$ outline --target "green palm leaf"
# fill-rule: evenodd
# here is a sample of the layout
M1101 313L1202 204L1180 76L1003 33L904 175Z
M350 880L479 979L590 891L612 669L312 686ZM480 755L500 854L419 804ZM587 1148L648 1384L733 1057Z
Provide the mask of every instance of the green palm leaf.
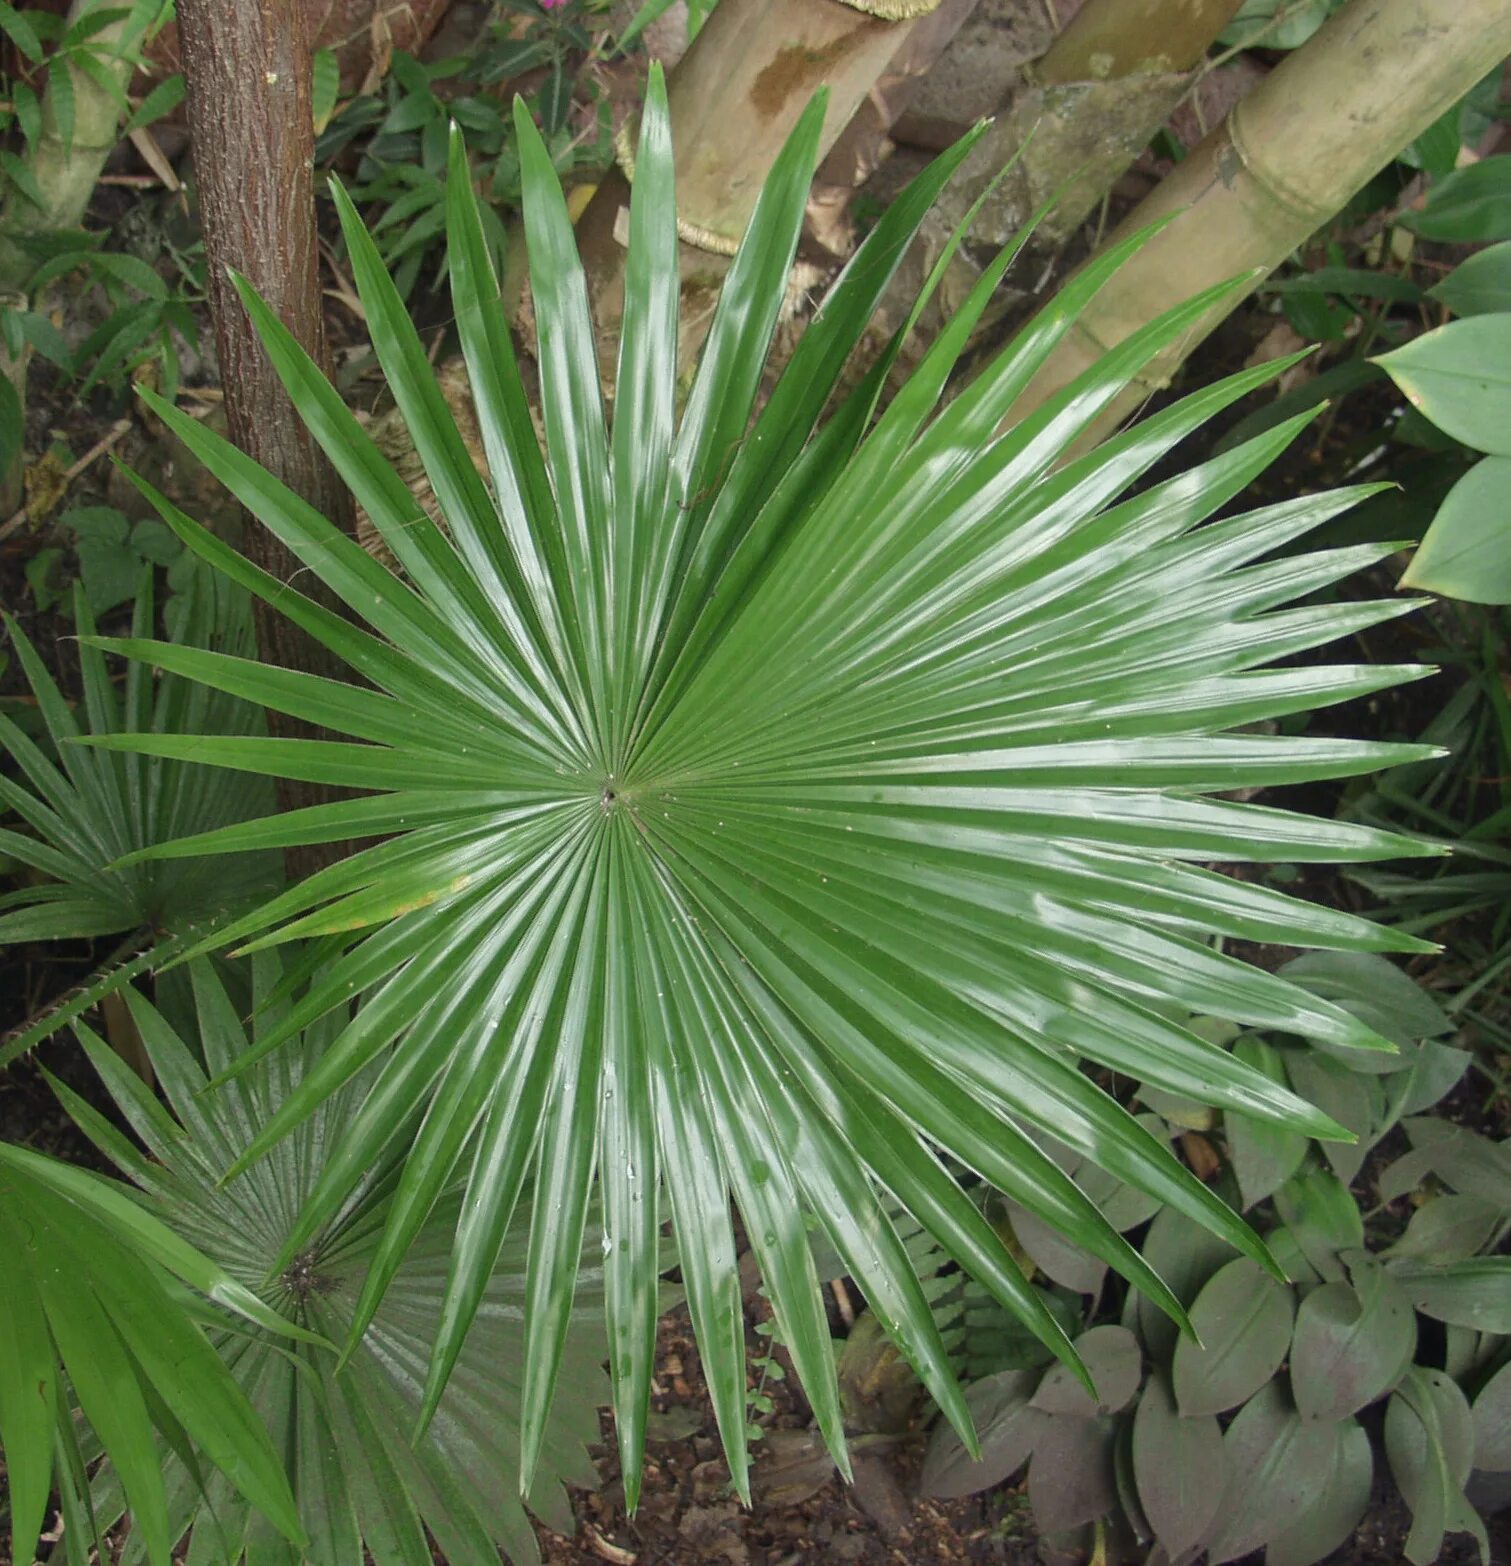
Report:
M379 795L187 841L170 854L391 834L221 933L256 946L323 935L333 955L259 1053L359 993L366 1000L233 1164L250 1169L362 1071L377 1075L289 1238L280 1266L338 1210L371 1159L408 1148L384 1238L351 1329L356 1338L450 1181L467 1183L424 1409L436 1407L521 1189L534 1173L522 1472L534 1469L593 1182L602 1190L614 1398L632 1504L651 1366L656 1229L669 1216L710 1388L737 1484L746 1470L733 1196L820 1424L843 1463L838 1399L803 1226L815 1217L936 1399L963 1432L969 1419L886 1203L894 1198L1059 1356L1069 1341L947 1165L955 1159L1125 1275L1179 1321L1176 1299L1037 1143L1037 1131L1269 1262L1249 1229L1081 1068L1084 1062L1316 1136L1344 1135L1328 1118L1171 1018L1197 1008L1367 1048L1389 1047L1345 1012L1222 954L1213 936L1371 950L1420 950L1413 940L1207 868L1210 861L1357 861L1424 850L1390 834L1222 799L1230 790L1344 775L1426 754L1423 749L1233 731L1412 678L1415 668L1306 667L1296 656L1402 611L1400 602L1287 607L1386 553L1282 549L1368 492L1343 491L1210 522L1297 433L1294 421L1153 487L1135 488L1153 463L1274 370L1235 375L1067 463L1085 426L1225 289L1165 314L1005 435L1002 420L1089 298L1139 239L1091 266L958 398L935 411L966 329L947 333L868 434L879 377L865 379L820 427L848 353L958 151L921 175L844 270L762 409L757 391L801 221L821 103L779 157L731 272L679 420L674 395L673 196L664 89L652 76L636 168L624 332L612 420L604 412L585 290L559 188L527 115L518 118L546 438L538 444L461 162L450 183L452 290L492 472L477 480L372 242L344 203L346 237L379 357L445 511L444 531L410 502L269 310L246 299L293 397L401 563L392 576L243 456L157 400L152 406L372 632L355 629L256 574L170 506L162 514L191 546L282 607L371 684L357 689L135 641L119 650L327 724L352 742L141 737L113 746L373 789Z
M306 1197L366 1097L372 1073L349 1082L259 1165L220 1187L218 1177L282 1100L294 1091L341 1027L334 1014L232 1081L207 1092L207 1075L244 1058L251 1042L214 967L200 960L190 966L198 1053L133 989L123 992L167 1101L166 1106L86 1027L76 1029L94 1065L149 1157L77 1096L54 1085L78 1123L138 1186L151 1222L214 1259L261 1310L256 1333L216 1333L216 1369L278 1438L294 1493L285 1508L310 1538L301 1554L271 1535L262 1516L215 1474L205 1478L179 1453L147 1451L142 1461L163 1474L167 1536L189 1538L187 1561L230 1566L246 1561L352 1566L366 1556L378 1566L429 1566L428 1532L455 1566L497 1566L500 1546L515 1563L540 1559L529 1515L515 1492L527 1380L521 1320L527 1299L525 1226L497 1246L475 1301L475 1324L425 1437L408 1443L422 1406L428 1360L460 1210L455 1192L442 1199L423 1227L340 1371L332 1341L345 1342L384 1234L394 1181L382 1170L366 1171L339 1212L269 1276ZM574 1525L563 1483L597 1484L586 1446L598 1439L598 1408L605 1400L598 1255L570 1259L586 1297L564 1328L560 1395L539 1437L541 1460L528 1500L530 1510L564 1533ZM283 1020L283 965L270 955L253 961L251 1005L263 1030ZM94 1509L108 1526L132 1496L132 1472L118 1462L94 1491Z
M196 1323L197 1301L173 1282L185 1282L276 1339L302 1330L279 1319L245 1286L118 1188L97 1176L16 1146L0 1143L0 1330L7 1346L0 1360L0 1420L13 1560L33 1560L58 1457L57 1482L81 1555L105 1525L89 1509L69 1388L100 1444L111 1456L122 1492L132 1511L137 1552L157 1566L168 1566L174 1540L164 1482L154 1451L154 1427L179 1447L191 1440L219 1469L213 1482L242 1506L256 1506L270 1529L297 1543L303 1536L282 1464L257 1414Z
M0 899L0 945L26 941L126 937L90 983L0 1044L0 1064L31 1047L146 967L182 949L182 938L235 908L244 909L266 897L281 879L279 862L266 854L250 856L237 865L201 856L176 863L140 860L125 868L115 863L130 853L262 814L272 808L274 794L265 781L198 766L191 754L180 763L137 754L95 754L72 743L84 735L95 737L150 728L159 734L201 728L222 735L251 735L263 722L257 706L171 674L156 682L144 665L132 664L119 690L99 649L89 643L96 627L81 587L75 587L74 605L84 702L72 708L20 626L5 622L37 703L53 756L0 714L0 744L20 775L0 777L0 806L20 819L16 828L0 826L0 848L36 873L37 879ZM253 650L248 600L240 590L212 578L192 589L182 625L183 647L217 645L245 655ZM144 569L133 611L133 634L150 637L154 619L151 567Z

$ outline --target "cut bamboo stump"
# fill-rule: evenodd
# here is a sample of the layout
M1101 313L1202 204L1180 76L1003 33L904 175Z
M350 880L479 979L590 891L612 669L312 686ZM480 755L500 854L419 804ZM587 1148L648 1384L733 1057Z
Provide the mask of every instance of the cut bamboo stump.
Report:
M740 238L775 157L815 91L827 86L829 97L819 156L827 153L891 63L913 27L936 9L941 0L723 0L668 78L668 98L677 164L677 201L683 229L683 360L688 363L699 344L729 256ZM622 170L604 179L577 224L579 245L588 274L601 343L613 339L622 311L623 232L630 187Z

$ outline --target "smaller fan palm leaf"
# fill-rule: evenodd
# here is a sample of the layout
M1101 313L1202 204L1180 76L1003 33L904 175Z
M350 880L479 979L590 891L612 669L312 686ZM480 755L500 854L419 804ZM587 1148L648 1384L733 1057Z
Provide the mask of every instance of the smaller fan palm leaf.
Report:
M83 588L75 586L74 606L83 702L72 707L21 627L7 619L7 629L27 677L56 760L9 718L0 713L0 745L18 770L15 778L0 773L0 805L18 817L21 829L0 826L0 849L28 868L28 883L0 897L0 944L61 939L126 938L91 981L0 1044L0 1064L37 1043L141 970L183 947L183 938L268 897L281 880L277 856L254 855L237 864L203 856L176 862L146 860L118 867L125 855L264 813L273 807L273 791L264 779L144 755L94 753L73 743L81 737L143 730L170 733L198 727L225 735L252 735L263 727L258 707L173 675L155 682L145 665L130 664L119 690L103 654L91 642L96 627ZM242 590L210 578L192 588L181 618L182 644L251 652L250 606ZM155 618L151 567L142 572L132 617L134 636L150 636Z
M270 1276L269 1269L379 1068L350 1081L255 1167L221 1186L219 1176L318 1061L341 1025L333 1013L250 1070L208 1092L206 1072L227 1069L254 1045L214 967L202 959L190 965L197 1051L133 988L124 992L167 1106L86 1026L76 1031L109 1091L150 1157L65 1087L56 1089L79 1124L137 1186L153 1221L198 1247L259 1300L275 1327L315 1335L289 1346L271 1331L216 1337L224 1367L268 1429L278 1432L298 1514L310 1541L298 1554L270 1535L259 1513L213 1475L205 1484L191 1466L164 1450L171 1538L188 1537L188 1562L230 1566L246 1561L294 1566L429 1566L432 1537L452 1566L497 1566L500 1547L519 1566L540 1560L530 1517L514 1490L520 1454L527 1224L504 1242L480 1293L477 1319L426 1436L411 1445L459 1210L455 1192L438 1204L339 1372L334 1342L345 1342L384 1228L394 1181L383 1168L365 1172L345 1206ZM578 1258L581 1296L564 1343L560 1393L545 1431L528 1508L562 1533L575 1526L563 1483L594 1486L598 1477L586 1447L599 1439L598 1409L606 1400L601 1293L601 1241L591 1224L587 1255ZM286 1014L280 961L268 953L252 963L252 1002L259 1029L277 1026ZM109 1522L128 1498L114 1472L96 1489L96 1511Z
M130 1194L101 1177L12 1144L0 1143L0 1337L0 1421L13 1561L33 1561L55 1470L66 1525L85 1559L102 1526L90 1510L72 1398L110 1459L134 1521L135 1549L154 1566L168 1566L178 1534L170 1525L168 1500L153 1437L154 1428L182 1450L191 1442L219 1471L215 1482L240 1505L257 1507L270 1532L298 1542L303 1536L282 1463L257 1412L215 1353L196 1317L204 1303L179 1286L185 1283L275 1342L309 1335L281 1319L224 1268L136 1203ZM234 1316L207 1313L223 1324Z
M1084 1064L1316 1136L1346 1134L1289 1091L1171 1019L1197 1009L1363 1047L1390 1047L1346 1013L1220 951L1213 936L1338 948L1419 950L1418 942L1207 867L1209 861L1353 861L1419 851L1410 840L1221 798L1227 791L1337 777L1425 754L1416 748L1237 730L1414 678L1414 667L1307 666L1298 656L1408 607L1304 601L1388 551L1285 549L1368 491L1313 496L1212 522L1301 428L1295 420L1166 481L1134 490L1149 467L1274 370L1248 371L1183 399L1086 456L1065 458L1096 415L1230 290L1215 290L1154 320L1028 418L998 433L1019 394L1138 239L1094 262L952 402L942 392L1012 250L998 260L884 412L878 400L898 345L846 392L841 373L920 221L973 136L917 176L832 286L764 406L757 399L801 226L824 105L815 100L776 162L729 274L689 391L678 409L676 208L664 87L652 74L636 159L614 417L606 419L586 287L561 190L529 115L517 112L545 439L537 440L458 142L450 182L450 280L491 478L478 477L369 235L337 194L374 345L446 519L432 524L264 304L242 294L297 407L394 553L392 574L239 453L154 399L164 418L371 630L355 627L272 581L164 502L162 514L191 546L277 606L349 664L361 687L138 641L119 649L350 736L327 742L150 737L111 744L372 791L367 796L181 844L174 853L380 836L383 841L295 886L227 933L253 945L320 936L332 958L263 1048L356 993L366 1001L236 1163L253 1164L375 1058L386 1062L313 1192L290 1246L328 1219L371 1159L403 1142L404 1168L352 1331L360 1330L449 1181L466 1183L426 1406L440 1396L525 1179L537 1187L529 1247L524 1473L538 1450L594 1182L602 1191L615 1411L632 1505L653 1359L657 1230L669 1216L709 1387L737 1485L746 1474L743 1347L733 1197L820 1427L844 1466L842 1418L807 1226L815 1219L946 1415L970 1438L964 1401L887 1206L893 1199L1062 1358L1070 1342L947 1163L956 1160L1128 1278L1179 1321L1179 1302L1034 1138L1048 1131L1074 1153L1271 1263L1243 1221L1082 1068Z

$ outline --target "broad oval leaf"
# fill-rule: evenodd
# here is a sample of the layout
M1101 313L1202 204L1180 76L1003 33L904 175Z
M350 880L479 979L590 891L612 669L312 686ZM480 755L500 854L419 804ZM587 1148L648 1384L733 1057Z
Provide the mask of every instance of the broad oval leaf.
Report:
M1235 1258L1231 1247L1178 1212L1166 1208L1154 1218L1141 1247L1146 1260L1164 1280L1188 1311L1201 1289L1220 1268ZM1140 1336L1154 1359L1167 1365L1177 1343L1177 1328L1169 1318L1154 1310L1141 1295L1129 1301Z
M1402 1114L1418 1114L1438 1103L1463 1076L1474 1058L1469 1051L1448 1046L1435 1039L1424 1040L1410 1069L1411 1077L1406 1095L1400 1107Z
M1477 1469L1498 1472L1511 1471L1511 1363L1507 1363L1486 1383L1475 1397L1472 1410L1474 1433L1473 1466Z
M1511 525L1507 519L1505 500L1511 480L1511 457L1485 457L1457 480L1441 504L1402 578L1402 585L1469 602L1488 604L1511 604Z
M1404 1050L1426 1038L1452 1032L1453 1023L1430 995L1393 964L1373 951L1318 951L1294 959L1281 970L1285 976L1311 993L1328 998ZM1386 1074L1406 1068L1411 1058L1338 1047L1330 1042L1318 1040L1316 1045L1360 1071Z
M1048 1416L1028 1403L1038 1377L1034 1371L1014 1370L983 1378L966 1389L965 1398L980 1442L980 1459L972 1458L958 1434L942 1421L935 1427L926 1452L919 1483L921 1494L940 1499L953 1499L974 1494L1002 1483L1027 1461L1037 1437L1047 1427Z
M1120 1421L1106 1417L1046 1416L1047 1423L1036 1439L1029 1469L1027 1490L1036 1528L1043 1534L1058 1533L1113 1514L1119 1505L1115 1471L1115 1447Z
M1342 0L1302 0L1298 3L1288 3L1284 0L1245 0L1218 40L1222 45L1243 48L1255 43L1267 48L1290 50L1299 47L1319 29L1332 11L1337 9Z
M1094 1398L1074 1373L1064 1365L1051 1366L1030 1399L1032 1407L1051 1414L1085 1417L1119 1412L1130 1402L1137 1390L1142 1374L1141 1349L1133 1333L1122 1326L1104 1325L1090 1329L1075 1340L1075 1348L1097 1391Z
M1272 1194L1296 1172L1308 1152L1308 1138L1278 1127L1234 1115L1224 1125L1229 1152L1245 1210ZM1282 1056L1276 1048L1251 1035L1237 1040L1232 1050L1237 1057L1278 1083L1287 1080Z
M1392 1473L1412 1515L1412 1526L1403 1551L1413 1566L1428 1566L1437 1556L1446 1532L1469 1531L1479 1535L1482 1559L1489 1556L1483 1525L1465 1496L1463 1488L1471 1469L1474 1441L1472 1414L1462 1391L1440 1371L1413 1367L1387 1406L1384 1425L1385 1445Z
M1357 1137L1354 1143L1326 1142L1321 1148L1334 1172L1346 1185L1351 1183L1361 1168L1372 1144L1381 1131L1385 1113L1385 1097L1378 1078L1352 1070L1318 1050L1308 1048L1288 1050L1285 1061L1288 1078L1298 1094L1316 1104Z
M1401 1284L1417 1310L1442 1322L1483 1332L1511 1335L1511 1257L1496 1256L1474 1258L1443 1265L1431 1265L1413 1261L1391 1264L1392 1274Z
M1402 1124L1412 1143L1412 1151L1393 1161L1379 1176L1379 1190L1382 1201L1394 1201L1419 1187L1428 1175L1433 1175L1455 1192L1479 1198L1503 1210L1511 1210L1511 1141L1497 1142L1473 1130L1436 1117L1413 1117Z
M1303 1421L1279 1381L1268 1382L1236 1415L1222 1438L1229 1480L1217 1513L1217 1524L1205 1541L1210 1566L1220 1566L1280 1537L1296 1517L1320 1502L1328 1486L1342 1429L1338 1424Z
M1132 1459L1139 1500L1156 1539L1172 1560L1200 1542L1216 1514L1228 1481L1221 1429L1214 1416L1183 1417L1178 1411L1167 1379L1162 1374L1151 1377L1143 1392L1132 1424Z
M1446 324L1378 357L1377 362L1388 372L1416 408L1441 429L1472 448L1494 455L1511 456L1511 312Z
M1511 156L1501 155L1481 159L1451 172L1433 184L1421 209L1400 215L1402 225L1427 238L1452 242L1492 241L1511 238Z
M1511 242L1503 242L1486 247L1464 260L1445 278L1428 291L1429 295L1443 304L1456 315L1463 317L1511 311Z
M1373 1482L1374 1458L1368 1434L1354 1419L1344 1420L1338 1427L1338 1437L1331 1468L1320 1493L1294 1522L1266 1544L1265 1566L1314 1566L1341 1546L1351 1535L1367 1511Z
M1204 1286L1191 1308L1191 1323L1199 1343L1183 1336L1176 1346L1172 1369L1173 1385L1180 1412L1188 1417L1225 1412L1250 1398L1271 1379L1283 1361L1290 1343L1293 1315L1291 1291L1242 1257L1222 1267Z
M327 935L332 956L299 1003L307 1020L361 1000L313 1069L235 1156L243 1173L369 1069L372 1091L284 1242L283 1265L342 1208L376 1156L423 1116L347 1332L354 1351L447 1188L465 1186L422 1413L436 1410L526 1181L536 1192L527 1262L523 1475L539 1453L596 1180L606 1216L615 1403L631 1488L650 1375L662 1190L720 1430L743 1486L746 1387L731 1199L739 1210L817 1419L842 1464L842 1417L805 1223L811 1213L951 1422L967 1428L946 1350L894 1226L875 1211L878 1184L1062 1360L1069 1340L941 1153L1180 1318L1180 1302L1024 1126L1269 1264L1253 1232L1079 1063L1314 1137L1338 1134L1333 1120L1177 1020L1205 1010L1369 1053L1385 1041L1344 1009L1213 949L1209 936L1351 950L1416 950L1421 942L1205 868L1214 861L1346 862L1436 850L1368 827L1232 802L1232 790L1338 777L1435 754L1255 726L1416 677L1414 667L1301 666L1308 651L1399 613L1401 605L1328 599L1322 589L1388 553L1378 546L1302 555L1287 547L1373 490L1302 498L1213 522L1306 422L1287 420L1176 478L1139 487L1154 464L1276 369L1247 370L1066 461L1091 421L1233 289L1225 284L1141 327L1067 390L1009 428L1011 408L1099 287L1146 235L1099 256L956 398L939 406L968 330L946 333L896 400L873 420L889 361L851 381L845 363L965 141L911 184L832 286L763 408L756 407L802 224L825 105L805 111L759 197L679 414L674 341L676 218L665 88L652 74L636 166L618 379L607 418L586 284L551 154L521 104L516 115L544 439L537 437L458 137L446 191L453 302L492 484L480 479L420 339L348 197L335 195L374 348L438 503L434 523L270 308L243 295L292 401L383 537L396 566L382 565L198 421L146 399L362 626L265 576L165 502L162 517L191 548L294 620L361 679L351 684L136 642L121 651L326 727L329 741L163 735L111 739L104 747L354 788L364 797L176 845L170 853L381 838L215 935L253 948Z
M1108 1266L1089 1252L1071 1243L1053 1228L1025 1210L1009 1203L1006 1210L1015 1239L1026 1257L1052 1282L1077 1293L1094 1295L1100 1291Z
M1316 1167L1294 1177L1276 1193L1275 1202L1278 1213L1310 1265L1324 1280L1335 1281L1343 1277L1342 1253L1364 1247L1363 1217L1348 1187L1332 1173Z
M1385 1252L1387 1256L1442 1266L1465 1261L1479 1253L1505 1221L1506 1209L1479 1196L1451 1194L1437 1195L1413 1212L1404 1234Z
M1305 1295L1298 1310L1291 1352L1291 1380L1297 1407L1306 1419L1335 1421L1358 1411L1388 1391L1409 1366L1416 1344L1416 1320L1409 1299L1389 1273L1377 1265L1362 1262L1354 1267L1354 1283L1331 1282Z

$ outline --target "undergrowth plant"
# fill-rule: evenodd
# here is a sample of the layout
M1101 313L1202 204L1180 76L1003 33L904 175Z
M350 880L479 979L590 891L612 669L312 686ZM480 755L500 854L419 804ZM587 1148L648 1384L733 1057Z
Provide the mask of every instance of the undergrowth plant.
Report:
M318 115L317 161L327 165L363 136L350 195L369 215L370 230L402 296L408 299L423 278L437 288L446 275L446 196L450 135L460 132L470 176L484 196L478 210L492 264L502 271L510 247L505 214L518 209L521 197L519 151L508 106L498 95L501 85L524 76L535 82L526 100L559 172L610 166L614 156L612 109L590 67L605 40L592 12L603 7L575 0L544 10L533 0L495 0L496 10L468 52L429 63L396 52L382 84ZM574 109L592 119L590 134L573 123Z
M51 1490L57 1486L69 1566L88 1566L92 1545L105 1553L103 1524L91 1502L87 1464L103 1447L112 1460L112 1481L131 1503L137 1545L154 1563L167 1562L174 1539L153 1429L189 1460L218 1466L228 1494L257 1508L269 1535L300 1541L302 1533L279 1451L235 1379L208 1344L195 1318L202 1310L226 1326L263 1329L270 1344L300 1337L305 1330L284 1320L221 1266L97 1174L0 1141L0 1316L7 1344L0 1365L0 1441L4 1450L11 1559L33 1561Z
M282 881L277 855L260 854L233 865L212 857L117 867L125 855L198 831L265 814L274 806L271 790L260 780L179 761L92 753L74 742L85 736L206 726L219 733L250 736L263 732L263 715L255 706L171 675L158 679L139 665L118 686L103 655L87 641L95 627L86 580L72 591L83 702L71 703L20 626L7 619L7 629L41 717L40 732L29 735L13 718L0 712L0 745L19 775L0 775L0 803L18 824L0 826L0 850L27 871L24 883L0 897L0 943L109 939L115 943L95 974L69 996L0 1042L0 1065L39 1041L138 973L183 949L186 939L271 893ZM253 649L246 595L211 576L189 583L172 623L184 643L246 654ZM133 628L145 635L155 626L151 565L139 566L132 618Z
M746 1485L746 1374L732 1197L817 1424L845 1468L843 1414L808 1232L812 1218L968 1449L974 1440L948 1348L878 1187L1067 1366L1065 1387L1093 1384L1089 1367L956 1167L1114 1270L1181 1328L1188 1305L1087 1194L1105 1176L1233 1248L1257 1278L1282 1276L1266 1244L1085 1066L1287 1132L1346 1141L1349 1131L1264 1069L1184 1023L1196 1012L1366 1055L1396 1046L1342 1005L1220 951L1213 936L1355 952L1422 950L1416 938L1209 868L1212 862L1345 862L1434 851L1402 836L1227 799L1233 790L1327 779L1432 756L1431 748L1257 732L1256 724L1414 679L1416 667L1309 663L1302 655L1411 607L1312 599L1389 547L1276 553L1371 492L1356 488L1217 518L1302 426L1299 419L1142 489L1149 468L1278 367L1233 375L1078 457L1077 436L1226 286L1151 321L1031 416L1003 430L1017 397L1139 237L1095 261L953 401L943 391L1015 247L998 258L890 403L881 396L898 347L846 391L844 365L938 190L975 144L972 134L909 185L829 291L768 399L759 403L764 362L785 301L825 106L815 99L775 164L729 275L686 401L677 386L677 232L665 86L652 73L635 166L618 377L607 418L583 272L549 151L524 107L515 107L545 440L537 438L458 134L446 188L451 291L490 470L479 477L376 245L339 188L336 200L375 350L437 499L432 522L319 371L250 289L242 295L297 408L393 554L385 567L224 441L148 393L152 407L363 625L267 576L143 484L190 548L295 622L351 671L346 683L143 636L90 643L325 728L321 741L196 732L80 736L94 748L356 789L357 796L135 852L123 864L341 840L369 845L215 931L204 948L308 942L288 1011L214 1071L224 1081L257 1069L325 1017L324 1047L225 1159L233 1184L286 1154L337 1094L352 1107L322 1147L322 1169L262 1263L276 1281L351 1204L375 1162L395 1174L356 1297L337 1325L354 1357L438 1224L452 1237L432 1294L419 1430L442 1410L502 1254L525 1245L518 1479L528 1491L545 1448L591 1214L601 1202L604 1303L626 1498L636 1504L657 1317L660 1226L669 1217L703 1368L737 1487Z
M335 1094L266 1160L229 1183L219 1178L271 1112L312 1072L345 1019L333 1013L302 1030L282 1049L218 1088L206 1089L210 1077L232 1070L289 1012L282 963L271 953L251 963L252 1034L208 961L191 966L193 1028L185 1039L134 989L124 993L166 1101L165 1105L100 1037L81 1025L77 1034L120 1112L145 1151L61 1083L56 1088L81 1128L135 1186L151 1219L198 1248L240 1286L261 1292L274 1330L234 1331L224 1322L212 1339L232 1379L268 1430L279 1433L305 1547L278 1538L221 1475L205 1476L166 1442L151 1460L166 1471L166 1538L188 1537L187 1561L227 1566L246 1561L345 1563L370 1559L377 1566L429 1563L428 1531L453 1566L496 1566L500 1546L516 1563L538 1560L533 1531L517 1491L526 1245L521 1231L504 1245L480 1291L477 1320L427 1435L411 1442L423 1394L425 1369L457 1215L456 1196L438 1205L372 1319L353 1343L348 1328L381 1241L394 1184L387 1166L365 1169L350 1196L283 1266L272 1265L305 1202L333 1173L326 1154L361 1110L377 1065ZM561 1484L594 1485L598 1476L585 1448L598 1439L597 1407L606 1400L601 1319L601 1247L590 1228L580 1263L580 1296L562 1353L562 1391L543 1437L541 1462L527 1498L531 1510L560 1531L571 1532L571 1508ZM133 1496L108 1469L95 1487L93 1509L102 1526L112 1525ZM162 1560L152 1535L137 1528L124 1559Z
M1051 1536L1098 1528L1103 1560L1218 1566L1264 1548L1266 1566L1312 1566L1346 1542L1371 1502L1377 1470L1388 1473L1413 1515L1404 1554L1416 1566L1437 1560L1447 1533L1471 1533L1486 1564L1492 1555L1474 1496L1502 1505L1511 1459L1511 1259L1499 1253L1511 1221L1511 1161L1506 1144L1427 1113L1462 1077L1470 1056L1440 1041L1452 1025L1430 997L1384 960L1360 953L1300 957L1287 974L1377 1023L1401 1044L1399 1056L1342 1055L1288 1035L1249 1036L1251 1063L1288 1080L1358 1133L1358 1144L1341 1149L1229 1116L1198 1121L1225 1154L1218 1180L1263 1232L1291 1282L1281 1283L1173 1210L1161 1210L1142 1232L1141 1251L1187 1306L1201 1342L1182 1336L1131 1289L1118 1304L1103 1295L1104 1270L1083 1252L1030 1252L1051 1281L1084 1297L1076 1345L1097 1386L1091 1395L1059 1367L1017 1366L976 1380L967 1393L982 1447L977 1461L947 1425L934 1430L921 1475L924 1494L949 1499L999 1485L1027 1465L1027 1491L1038 1530ZM1366 1151L1399 1125L1405 1151L1377 1164L1369 1183L1380 1203L1363 1210L1349 1191Z

